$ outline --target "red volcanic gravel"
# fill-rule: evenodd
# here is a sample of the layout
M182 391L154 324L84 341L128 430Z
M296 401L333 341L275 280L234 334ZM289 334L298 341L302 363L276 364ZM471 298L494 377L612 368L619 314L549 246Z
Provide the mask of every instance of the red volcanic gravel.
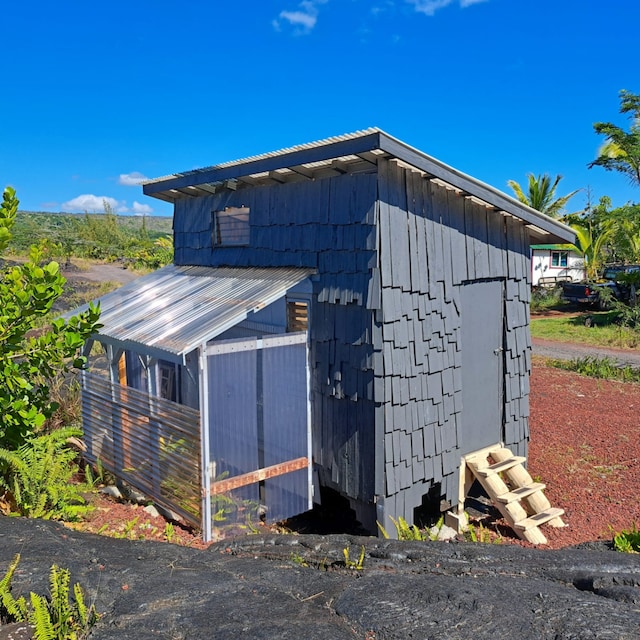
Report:
M640 385L588 378L540 364L535 360L531 379L530 416L531 439L529 450L528 469L533 478L547 484L546 494L552 505L565 509L565 528L557 529L544 525L542 529L549 542L549 548L558 548L589 541L611 539L614 532L632 528L635 522L640 526Z

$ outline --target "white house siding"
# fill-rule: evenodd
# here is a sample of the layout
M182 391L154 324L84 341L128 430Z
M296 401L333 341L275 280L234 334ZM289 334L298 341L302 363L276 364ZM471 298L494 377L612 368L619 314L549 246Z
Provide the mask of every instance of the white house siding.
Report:
M569 245L532 245L531 270L532 268L531 280L532 286L538 286L540 278L551 278L555 277L562 278L570 277L572 281L579 281L585 279L584 259Z

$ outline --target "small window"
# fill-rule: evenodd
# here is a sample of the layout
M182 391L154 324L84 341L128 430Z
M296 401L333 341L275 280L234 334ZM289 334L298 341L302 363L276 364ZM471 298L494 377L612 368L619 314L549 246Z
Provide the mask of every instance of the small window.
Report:
M249 217L250 209L247 207L226 207L224 210L214 211L212 217L212 234L213 246L241 246L248 245L250 237Z
M567 267L568 263L568 251L551 251L551 267Z
M287 300L287 332L293 332L306 331L308 328L308 304L306 301L292 300Z
M176 402L181 402L180 395L180 369L178 364L161 360L158 363L158 369L159 397Z

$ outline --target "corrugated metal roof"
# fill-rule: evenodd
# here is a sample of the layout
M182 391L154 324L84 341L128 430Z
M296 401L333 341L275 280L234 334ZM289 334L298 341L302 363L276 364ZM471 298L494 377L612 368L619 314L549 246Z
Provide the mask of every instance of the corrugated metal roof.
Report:
M139 344L143 353L181 357L240 322L252 311L256 311L270 304L284 295L286 291L312 274L314 270L297 268L219 268L170 265L140 278L100 298L101 312L100 322L104 325L98 333L112 342L131 347Z
M221 189L235 189L239 187L292 182L324 178L344 173L374 171L379 159L395 159L456 190L464 197L471 197L489 207L516 217L526 223L532 242L571 242L575 240L575 232L566 225L520 202L514 198L426 154L377 128L350 133L233 161L175 174L143 183L144 194L170 202L185 198L210 195Z
M284 148L274 151L268 152L218 164L157 178L146 180L141 184L152 184L185 175L195 175L213 170L232 167L269 158L273 158L299 151L323 147L327 145L349 140L353 140L374 133L380 133L383 131L376 127L371 127L366 129L331 137L324 139ZM317 165L323 164L321 163L314 163Z

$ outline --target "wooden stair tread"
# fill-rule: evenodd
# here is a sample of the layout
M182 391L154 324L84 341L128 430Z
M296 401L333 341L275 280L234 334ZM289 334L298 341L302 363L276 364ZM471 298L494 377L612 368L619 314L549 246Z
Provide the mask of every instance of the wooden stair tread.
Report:
M562 516L565 513L563 509L559 508L550 508L546 510L535 514L521 521L514 523L514 528L525 531L534 527L537 527L549 521Z
M506 493L496 496L496 500L502 503L506 504L523 499L537 492L546 489L546 484L535 482L521 487L519 487Z
M475 467L474 473L483 477L487 477L491 475L494 475L512 468L517 465L521 464L526 461L526 457L518 456L512 456L511 458L488 466L484 468ZM471 459L469 462L474 463Z

